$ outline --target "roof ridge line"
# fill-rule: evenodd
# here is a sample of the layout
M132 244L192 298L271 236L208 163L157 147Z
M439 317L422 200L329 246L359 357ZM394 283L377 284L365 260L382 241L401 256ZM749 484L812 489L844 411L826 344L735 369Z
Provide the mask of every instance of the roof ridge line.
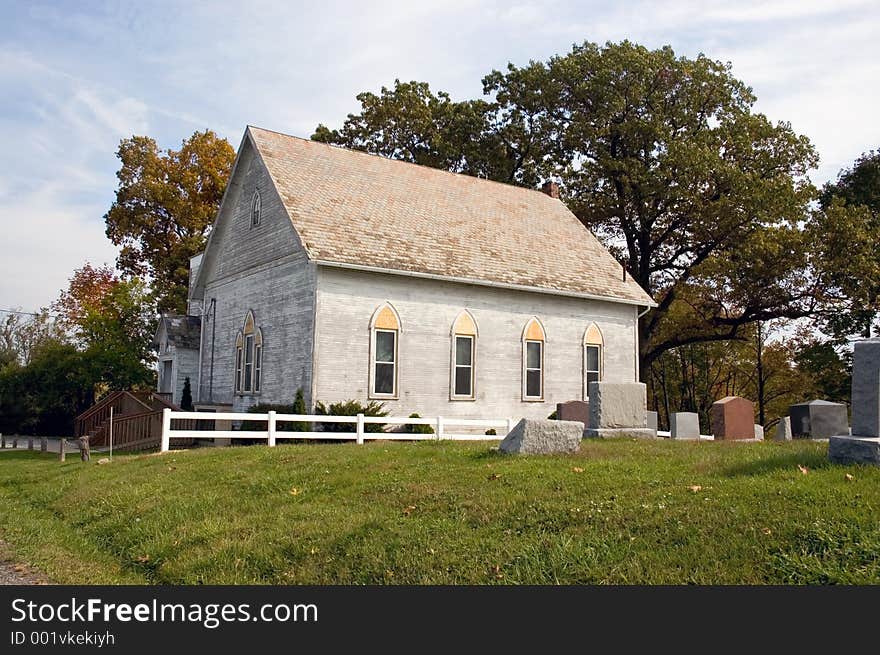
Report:
M359 155L375 158L394 163L412 166L442 173L465 179L469 179L501 185L508 188L534 192L552 199L554 199L539 188L524 186L469 174L452 171L427 165L394 158L379 154L335 144L318 141L308 138L254 125L248 123L247 128L264 131L284 137L298 140ZM562 199L554 198L560 201Z

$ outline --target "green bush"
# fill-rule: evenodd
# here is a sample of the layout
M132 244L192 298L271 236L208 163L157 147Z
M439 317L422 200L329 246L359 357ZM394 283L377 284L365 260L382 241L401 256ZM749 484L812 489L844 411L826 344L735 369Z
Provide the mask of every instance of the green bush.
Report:
M384 404L372 400L365 406L355 399L342 402L333 403L327 406L320 401L316 402L315 415L340 416L355 416L362 413L366 416L380 417L387 416L390 412L384 409ZM353 423L319 423L320 431L331 432L352 432L357 429ZM364 427L365 432L383 432L386 424L373 424L367 423Z
M498 434L494 428L490 428L485 431L485 435L494 436Z
M434 429L430 425L414 424L406 424L401 432L412 434L434 434ZM408 418L423 418L417 413L411 413Z
M180 407L182 411L194 411L190 378L186 376L182 392Z
M558 416L557 411L554 410L547 418L551 420L558 420Z
M299 412L294 411L295 405L289 404L279 404L261 403L248 408L247 413L260 414L266 414L270 411L274 411L279 414L294 414ZM311 431L311 424L304 422L278 422L276 426L276 432L298 432ZM250 421L246 420L241 423L240 431L267 431L267 421Z

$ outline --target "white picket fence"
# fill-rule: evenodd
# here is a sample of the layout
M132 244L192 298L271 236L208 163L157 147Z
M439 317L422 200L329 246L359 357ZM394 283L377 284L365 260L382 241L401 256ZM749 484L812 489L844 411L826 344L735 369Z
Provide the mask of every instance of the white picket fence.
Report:
M404 441L427 440L455 440L470 441L503 439L515 424L515 419L470 419L441 417L431 418L387 417L373 417L360 414L353 416L336 416L281 414L271 411L265 414L225 412L218 413L173 411L166 407L163 412L161 444L160 451L169 451L171 438L194 439L221 439L225 438L265 440L270 447L275 446L278 439L293 439L352 440L361 445L367 440L399 440ZM172 430L172 420L192 419L212 421L266 421L266 430L256 431L210 430ZM351 423L355 429L351 432L278 432L278 424L285 422L334 423ZM367 432L364 427L368 424L403 425L427 425L433 428L434 434L417 434L398 432ZM460 428L496 429L497 435L452 433L447 430L451 427Z

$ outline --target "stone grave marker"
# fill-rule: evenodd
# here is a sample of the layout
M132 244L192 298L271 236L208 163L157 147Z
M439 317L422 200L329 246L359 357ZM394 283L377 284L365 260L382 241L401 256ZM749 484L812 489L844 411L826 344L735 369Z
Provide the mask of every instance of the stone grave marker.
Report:
M578 452L584 431L584 424L580 422L543 419L524 419L519 421L507 435L498 447L500 451L506 453L538 454L567 453Z
M648 427L647 418L646 385L642 383L624 383L590 382L588 388L590 400L590 422L585 434L590 437L627 437L650 438L656 437L656 431Z
M823 400L815 400L793 405L789 407L789 416L791 420L793 438L803 438L822 439L837 435L845 434L849 431L847 408L845 404L831 402Z
M852 394L852 428L850 433L830 436L828 454L829 460L835 463L868 463L880 466L880 338L861 340L855 343L853 355Z
M675 412L670 415L670 426L671 438L675 439L698 440L700 435L699 414L692 412Z
M717 401L711 406L710 413L711 428L716 440L751 440L755 439L754 420L754 406L752 402L744 398L736 396L728 396Z

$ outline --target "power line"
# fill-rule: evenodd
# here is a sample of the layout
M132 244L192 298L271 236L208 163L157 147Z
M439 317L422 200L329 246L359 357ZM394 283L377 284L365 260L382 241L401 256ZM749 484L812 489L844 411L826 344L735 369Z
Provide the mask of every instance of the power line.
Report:
M4 309L0 308L0 312L5 313L17 315L30 316L39 317L45 315L53 318L57 317L57 314L52 314L47 312L43 313L33 312L27 312L18 310Z

